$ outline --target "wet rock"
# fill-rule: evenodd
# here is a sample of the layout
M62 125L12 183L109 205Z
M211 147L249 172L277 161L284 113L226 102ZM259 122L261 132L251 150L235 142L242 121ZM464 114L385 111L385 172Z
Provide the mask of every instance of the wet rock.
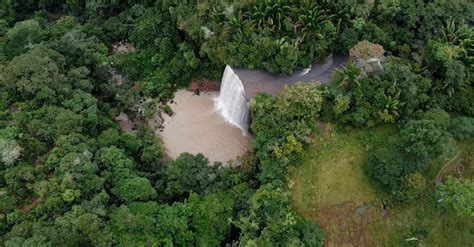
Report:
M360 59L356 60L356 66L362 70L363 74L363 75L367 76L369 74L375 74L380 75L384 74L384 69L381 60L376 58L371 58L369 59Z
M127 132L131 132L133 128L133 124L131 120L130 122L129 116L126 113L122 112L120 112L120 113L116 118L115 120L118 121L119 125L122 130L123 131L127 133Z

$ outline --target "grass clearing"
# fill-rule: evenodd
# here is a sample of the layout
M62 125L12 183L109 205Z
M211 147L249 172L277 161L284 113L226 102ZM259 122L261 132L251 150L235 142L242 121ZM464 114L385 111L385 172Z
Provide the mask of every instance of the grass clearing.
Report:
M452 212L444 212L436 206L436 198L426 198L412 205L404 207L399 206L389 209L384 209L384 204L389 196L381 189L365 174L364 169L368 154L373 148L386 142L396 131L394 127L387 126L366 130L352 130L348 132L338 132L330 125L324 125L320 134L302 158L299 165L291 171L291 187L293 204L302 216L318 223L325 229L327 235L326 246L418 246L419 244L433 246L471 246L474 241L474 223L472 219L463 219L457 216ZM425 171L428 178L442 177L447 174L456 175L460 173L472 176L474 147L473 143L459 143L456 157L429 166L433 169Z

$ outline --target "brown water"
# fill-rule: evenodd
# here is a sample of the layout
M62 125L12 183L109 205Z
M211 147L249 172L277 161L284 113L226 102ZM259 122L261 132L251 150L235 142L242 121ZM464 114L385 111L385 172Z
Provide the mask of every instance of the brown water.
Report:
M250 148L251 135L243 136L240 129L226 122L216 109L215 104L215 100L218 96L218 92L203 92L198 96L189 91L181 90L175 93L175 103L170 105L174 113L171 118L164 113L164 130L160 134L169 155L173 158L178 157L180 153L187 152L194 154L201 153L208 157L211 162L218 161L225 162L232 160L246 152Z
M344 55L330 55L326 61L313 64L311 70L306 73L302 70L296 71L292 74L287 76L271 74L263 70L250 70L232 67L233 72L236 74L242 83L244 88L246 97L249 99L255 96L259 92L266 92L274 96L279 95L285 85L292 84L298 82L303 82L318 81L322 83L329 83L334 70L342 67L348 60L348 56Z

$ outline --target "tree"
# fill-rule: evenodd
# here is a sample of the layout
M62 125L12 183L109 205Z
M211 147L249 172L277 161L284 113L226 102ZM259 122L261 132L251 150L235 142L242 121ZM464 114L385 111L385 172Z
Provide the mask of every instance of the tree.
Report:
M421 198L426 191L427 187L427 182L424 176L420 172L416 172L410 174L403 177L401 183L399 190L395 192L396 198L401 201L406 203L413 202Z
M101 169L101 174L105 177L107 182L114 186L116 186L120 184L127 179L133 178L135 177L134 170L136 166L132 159L126 156L122 150L116 147L112 146L112 147L101 148L96 155L97 160Z
M215 166L210 165L208 159L201 154L195 155L187 153L183 153L173 162L166 167L163 178L160 182L164 188L164 199L167 200L172 199L177 200L181 200L188 197L192 191L198 194L204 194L213 192L221 188L225 183L222 173L226 171Z
M221 245L230 232L230 227L233 208L233 201L231 197L223 193L217 193L206 195L201 197L196 194L191 194L188 203L193 205L192 224L195 234L195 241L198 246L217 246Z
M403 177L417 170L417 166L405 160L400 151L393 147L389 148L385 148L380 148L373 151L369 157L368 162L367 168L370 175L389 189L389 190L394 191L398 190L398 189L401 184Z
M437 194L443 201L447 206L452 208L456 211L458 215L466 217L474 217L474 182L469 179L457 179L452 177L448 177L445 182L441 185L437 187Z
M96 215L87 211L86 209L81 206L74 206L71 211L67 212L62 216L55 219L55 224L58 234L62 238L59 238L63 244L68 244L75 243L79 245L89 245L89 244L106 246L111 244L112 240L110 235L104 231L106 224L103 220Z
M0 144L1 160L5 165L9 166L15 163L15 161L19 159L23 150L16 140L10 140L2 138L0 138Z
M193 212L192 204L176 203L171 204L173 205L163 205L160 209L157 215L156 233L160 240L163 245L169 245L184 246L195 245L195 233L190 225L190 220L194 211Z
M136 177L127 179L121 181L112 189L112 193L120 199L126 203L130 203L136 201L145 201L155 199L157 195L157 193L151 185L149 180L145 178L141 177Z
M38 43L42 40L43 32L39 24L36 20L27 20L25 21L19 22L15 24L14 28L10 29L6 34L7 39L8 41L6 47L6 52L10 58L12 58L25 52L33 45Z
M99 147L103 147L114 146L112 145L118 146L120 138L120 134L118 130L113 128L109 128L109 129L103 131L98 137L98 143Z
M159 205L155 202L136 202L129 205L123 205L113 210L110 215L110 223L108 227L108 230L111 234L114 241L117 245L124 246L138 245L149 246L157 246L160 242L159 236L155 232L157 222L155 216L159 210Z
M99 169L97 165L91 161L92 153L86 151L82 153L71 152L64 155L60 160L58 166L55 167L54 172L55 177L60 183L60 191L64 190L63 197L69 194L70 201L74 200L74 198L78 199L80 197L87 198L99 192L103 189L104 182L104 178L99 176ZM50 191L54 191L52 187ZM67 194L66 191L70 191Z
M265 184L260 187L252 197L249 202L249 214L241 215L235 224L243 231L239 241L245 245L254 246L283 246L294 245L323 246L324 234L320 228L310 223L303 221L291 208L289 196L283 188L270 184Z
M46 102L51 103L56 102L63 96L70 92L71 88L65 81L61 69L64 59L61 55L54 51L43 47L36 47L28 52L16 57L12 60L1 70L2 76L0 79L0 83L10 95L11 99L22 100L28 100L35 99L41 102Z
M451 123L451 118L449 114L445 111L443 109L437 108L433 108L423 114L422 119L430 120L432 121L441 128L441 129L446 130L450 127Z
M474 139L474 118L464 117L457 117L452 120L450 131L456 139L463 140L465 140Z
M425 161L434 159L440 156L445 157L449 157L454 151L454 140L450 133L440 127L437 123L432 120L412 120L403 126L400 133L402 145L407 153L417 161Z
M53 40L58 39L66 33L75 28L77 24L75 18L72 16L64 16L57 20L46 28L45 32L45 36L49 39Z
M98 100L92 95L79 89L80 90L74 90L72 98L68 99L63 102L63 106L77 114L81 115L83 119L83 124L88 132L90 134L94 134L96 128L98 124Z

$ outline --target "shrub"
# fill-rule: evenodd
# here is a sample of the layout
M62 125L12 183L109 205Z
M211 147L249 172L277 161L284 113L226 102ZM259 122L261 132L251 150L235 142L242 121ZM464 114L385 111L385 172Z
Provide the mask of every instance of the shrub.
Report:
M395 193L395 197L399 200L405 202L412 202L415 200L419 199L426 190L427 186L427 183L425 178L421 173L417 172L416 172L414 173L413 173L403 177L399 191Z
M437 125L441 128L446 130L451 125L451 121L450 116L445 110L438 108L434 108L428 111L423 114L423 119L430 120L434 121L436 125Z
M440 157L440 156L447 157L454 152L454 141L451 134L440 127L437 123L432 120L411 120L400 131L401 140L405 150L415 161L422 162Z
M415 167L410 165L403 157L397 149L392 147L392 148L385 147L377 149L371 154L368 160L368 171L370 175L385 186L392 191L398 190L402 180L405 175L409 174L415 170Z
M465 180L448 177L444 184L440 185L437 189L437 193L448 207L452 208L461 216L470 217L474 217L474 181L469 179L465 179Z
M450 131L456 139L462 140L473 139L474 137L474 118L470 117L457 117L452 120L451 127Z

